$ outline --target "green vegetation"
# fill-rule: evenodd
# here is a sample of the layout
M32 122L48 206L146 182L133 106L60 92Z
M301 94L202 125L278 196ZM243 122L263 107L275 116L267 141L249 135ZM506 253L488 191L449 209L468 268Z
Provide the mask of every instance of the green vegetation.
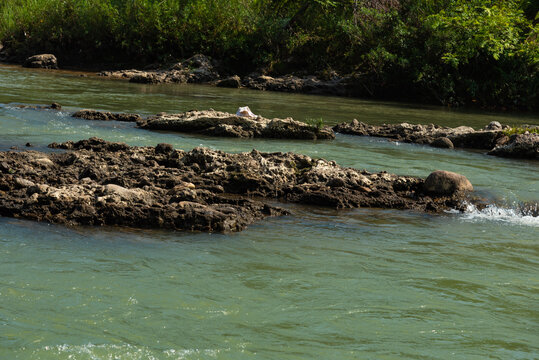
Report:
M306 118L305 121L305 123L312 127L316 132L318 132L324 127L324 123L323 118Z
M526 133L526 132L539 134L539 128L537 127L531 127L533 128L527 127L514 127L504 131L504 134L508 136L514 135L517 134L522 134Z
M450 105L473 104L490 107L525 108L539 109L539 2L531 0L173 0L4 0L0 2L0 39L12 56L20 59L40 52L51 52L59 56L63 64L105 63L112 64L166 62L201 52L222 61L225 68L233 72L246 73L262 67L277 75L292 72L314 73L322 77L329 76L334 72L353 75L353 90L355 95L427 101Z

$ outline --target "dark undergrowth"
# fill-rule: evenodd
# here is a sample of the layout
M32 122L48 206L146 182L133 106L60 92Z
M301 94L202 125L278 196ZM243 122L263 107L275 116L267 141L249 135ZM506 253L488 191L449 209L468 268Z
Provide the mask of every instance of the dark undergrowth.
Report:
M475 104L484 107L531 109L539 109L539 16L539 2L531 0L207 0L1 0L0 5L0 39L10 60L20 61L27 56L39 53L55 53L63 66L82 66L96 64L118 67L128 64L141 66L153 63L165 63L197 53L203 53L221 61L223 68L230 73L244 74L262 68L274 75L289 73L316 74L322 78L331 76L334 72L353 75L357 95L381 98L408 99L451 105Z

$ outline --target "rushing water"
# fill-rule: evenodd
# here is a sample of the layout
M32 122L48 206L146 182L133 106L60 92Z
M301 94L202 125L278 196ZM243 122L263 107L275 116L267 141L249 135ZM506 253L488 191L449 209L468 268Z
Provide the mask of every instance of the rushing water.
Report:
M187 150L200 145L228 151L292 151L334 160L342 165L425 177L435 168L462 172L493 205L480 212L471 207L465 214L428 215L405 211L362 209L344 211L289 205L291 216L261 220L241 233L227 235L109 228L71 228L0 217L0 359L449 359L530 359L539 357L538 267L539 259L539 219L521 212L516 204L539 200L539 163L490 157L480 152L452 151L366 138L340 135L333 141L297 141L224 139L145 131L126 123L89 121L70 118L69 112L82 107L149 114L211 108L230 111L245 105L265 117L323 118L327 124L356 119L372 123L393 122L428 123L481 127L493 120L511 124L538 124L536 115L491 114L350 99L259 92L184 85L147 86L64 73L25 70L0 66L0 151L31 142L36 150L45 150L48 143L98 136L113 141L123 141L133 145L154 145L162 141ZM61 112L18 109L14 103L46 104L57 101L65 107Z

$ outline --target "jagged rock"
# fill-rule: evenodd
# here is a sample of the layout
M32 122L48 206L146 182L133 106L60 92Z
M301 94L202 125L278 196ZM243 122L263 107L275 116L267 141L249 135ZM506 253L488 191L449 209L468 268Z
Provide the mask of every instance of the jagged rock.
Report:
M236 88L242 87L241 86L241 79L239 76L235 75L218 81L216 84L217 87Z
M141 120L142 118L139 114L121 113L102 112L94 110L88 109L83 109L72 114L73 117L80 118L88 120L117 121L130 122L135 122Z
M205 111L193 111L177 114L161 114L137 121L138 126L145 129L175 131L181 132L198 133L216 136L238 137L247 138L252 137L275 138L312 139L330 139L334 138L334 132L329 128L320 128L288 118L284 119L267 119L260 116L253 117L243 116L212 110Z
M344 80L339 77L335 77L329 80L322 80L314 76L309 76L301 78L293 75L287 75L278 77L274 77L266 75L259 75L253 74L243 79L242 84L245 87L258 90L264 90L286 92L294 92L316 94L345 95L346 91Z
M452 195L459 192L473 191L473 187L469 180L465 176L452 172L439 170L430 174L426 179L424 185L424 191L429 194L440 195Z
M24 67L33 68L58 69L58 62L56 57L52 54L41 54L28 57L23 64Z
M524 134L512 135L507 143L497 146L488 153L489 155L493 155L505 157L524 158L533 159L539 159L539 134L535 133L526 133Z
M424 181L419 178L393 175L384 172L371 174L367 171L341 167L334 162L291 153L262 153L255 150L249 153L231 154L204 148L196 148L188 152L172 149L167 146L145 147L134 147L93 138L86 140L51 145L51 147L72 149L67 153L42 153L34 151L14 152L0 152L0 216L9 216L69 225L115 225L142 228L161 228L202 231L240 231L253 222L268 216L284 215L289 212L264 202L277 200L337 208L370 207L404 209L432 212L440 212L453 208L460 209L464 195L458 192L442 196L424 194Z
M99 73L99 75L119 79L127 79L131 82L148 84L169 83L204 83L213 82L219 79L219 75L216 70L211 59L201 54L197 54L190 58L166 68L150 70L134 70L106 71Z
M339 124L333 127L334 131L339 133L363 136L385 137L394 140L411 143L426 144L433 146L451 148L451 143L454 147L490 150L490 155L536 159L537 139L538 134L533 133L524 137L513 136L509 138L504 132L511 127L493 121L482 130L475 130L470 127L463 126L452 128L435 125L412 125L407 123L397 124L369 125L355 119L351 122ZM534 127L526 126L531 129Z

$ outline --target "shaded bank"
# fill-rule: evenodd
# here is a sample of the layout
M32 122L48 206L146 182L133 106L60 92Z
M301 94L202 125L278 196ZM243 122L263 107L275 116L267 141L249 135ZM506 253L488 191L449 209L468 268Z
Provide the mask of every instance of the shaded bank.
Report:
M537 58L539 54L537 12L537 2L504 0L409 1L383 0L353 2L348 0L292 1L187 0L182 2L141 0L129 1L98 0L90 2L79 0L54 1L50 0L6 0L0 3L0 58L22 63L28 56L46 53L56 54L60 66L99 66L103 69L154 69L203 52L217 61L216 69L225 79L236 74L246 78L251 87L282 88L282 81L268 83L259 76L267 76L288 82L285 78L293 76L308 85L309 74L328 84L336 78L350 79L354 96L418 101L450 105L475 104L483 107L537 109L537 95L539 87Z
M71 225L115 225L135 227L227 232L243 230L248 224L267 216L287 214L285 210L265 203L276 200L336 208L367 207L401 209L438 213L450 209L461 209L472 186L463 176L450 173L435 173L426 180L414 177L398 176L384 172L376 173L341 167L334 162L291 153L261 153L255 150L249 153L230 154L205 148L196 148L188 152L176 150L167 144L160 144L155 147L130 147L122 143L113 143L94 138L73 143L51 144L49 147L72 150L65 153L44 153L32 151L0 153L0 215Z

